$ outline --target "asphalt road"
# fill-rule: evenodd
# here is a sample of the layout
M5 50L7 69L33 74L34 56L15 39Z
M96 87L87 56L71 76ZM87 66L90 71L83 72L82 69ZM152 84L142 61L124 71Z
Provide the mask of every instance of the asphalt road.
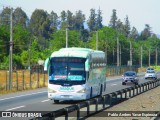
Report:
M0 111L54 111L71 105L77 103L72 101L68 102L61 102L58 104L56 104L52 101L48 99L47 92L47 88L39 88L41 89L37 89L28 91L19 92L3 95L0 96ZM106 86L107 84L106 92L103 94L107 94L118 90L120 90L134 85L133 84L123 85L122 84L122 77L118 76L120 77L116 76L118 77L113 77L107 78L106 82L107 80ZM139 77L140 80L139 83L143 83L151 80L144 80L144 76L142 73ZM160 76L160 74L158 74L158 79Z

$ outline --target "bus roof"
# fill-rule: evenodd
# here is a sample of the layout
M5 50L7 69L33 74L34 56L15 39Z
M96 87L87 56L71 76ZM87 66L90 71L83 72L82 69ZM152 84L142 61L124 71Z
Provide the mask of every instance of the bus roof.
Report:
M52 57L80 57L85 58L89 55L88 54L92 52L103 53L102 51L93 50L88 48L83 48L74 47L70 48L62 48L58 51L53 52L51 56Z
M94 50L87 48L80 48L76 47L73 47L69 48L62 48L58 51L86 51L87 52L94 51Z

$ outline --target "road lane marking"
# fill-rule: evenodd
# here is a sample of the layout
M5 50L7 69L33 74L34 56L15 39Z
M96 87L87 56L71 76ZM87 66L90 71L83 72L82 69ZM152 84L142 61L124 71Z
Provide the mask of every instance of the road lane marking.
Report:
M42 102L46 102L50 100L48 99L46 100L40 101Z
M24 106L18 106L20 107L10 108L12 109L8 109L5 111L9 111L21 108L26 107Z
M111 84L111 86L114 86L118 84L116 84Z
M21 97L32 95L37 94L44 93L48 91L44 91L42 92L33 93L29 94L23 95L11 97L0 99L0 101L11 99Z

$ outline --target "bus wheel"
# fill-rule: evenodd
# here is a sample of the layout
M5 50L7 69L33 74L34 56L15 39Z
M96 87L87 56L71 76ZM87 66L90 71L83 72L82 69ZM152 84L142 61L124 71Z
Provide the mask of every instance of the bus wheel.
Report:
M92 89L91 87L90 94L90 98L92 98Z
M59 100L54 100L54 103L59 103Z

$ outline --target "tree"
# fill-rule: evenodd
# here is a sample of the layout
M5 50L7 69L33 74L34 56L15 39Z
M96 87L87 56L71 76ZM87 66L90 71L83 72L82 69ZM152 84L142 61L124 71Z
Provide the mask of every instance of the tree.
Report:
M124 29L124 33L127 38L129 37L130 31L130 23L127 15L125 19Z
M149 24L145 24L145 28L144 29L141 33L140 39L141 38L143 40L147 40L147 38L151 37L151 26L150 28Z
M61 13L61 17L60 15L61 19L61 29L65 29L66 27L67 22L66 24L67 13L63 10Z
M14 31L13 35L14 33L13 40L13 52L16 54L20 54L23 50L27 50L29 47L31 37L30 33L27 28L24 28L23 25L19 25L21 24L17 25L14 27Z
M52 28L52 32L57 30L58 27L60 23L58 19L58 15L54 12L52 11L50 15L49 14L49 19L51 23L50 28L51 30Z
M71 29L73 25L73 13L72 12L68 10L67 13L66 23L66 27L69 27L67 28Z
M79 31L84 30L84 25L85 15L81 13L83 12L79 10L80 11L77 11L75 15L73 17L73 26L74 30L75 30Z
M137 40L137 39L139 36L137 29L134 27L132 27L129 37L130 38L136 40Z
M29 22L29 20L26 14L22 9L18 7L18 8L15 9L13 13L13 17L14 25L18 25L19 24L23 26L23 27L27 27L27 26Z
M118 19L118 21L116 23L116 29L119 33L123 34L124 32L124 26L120 19Z
M97 30L103 27L102 22L102 13L100 9L98 9L98 12L96 20L96 28Z
M66 37L64 33L66 32L63 30L59 30L55 33L53 33L51 37L52 37L50 42L52 51L55 51L60 49L61 48L65 48L66 46ZM68 33L68 47L79 47L83 45L83 43L81 39L80 41L81 36L80 38L80 32L78 31L73 30L69 30Z
M111 21L110 19L109 27L114 28L112 29L116 29L117 23L116 25L117 19L116 10L114 8L112 11Z
M3 8L2 13L1 11L0 18L1 18L0 21L0 25L5 25L9 26L10 24L10 18L11 12L11 8L5 7L7 8Z
M89 30L92 31L96 31L96 16L95 9L91 9L90 11L90 15L89 19L87 23L88 23Z
M8 56L9 54L9 32L6 27L5 25L1 26L0 27L0 61L1 63L4 59L4 56Z
M39 9L36 9L32 14L30 21L30 29L31 33L34 33L32 34L38 37L42 36L43 37L47 39L48 39L50 34L49 35L50 31L49 33L50 29L50 25L51 25L48 15L48 13L43 10Z

